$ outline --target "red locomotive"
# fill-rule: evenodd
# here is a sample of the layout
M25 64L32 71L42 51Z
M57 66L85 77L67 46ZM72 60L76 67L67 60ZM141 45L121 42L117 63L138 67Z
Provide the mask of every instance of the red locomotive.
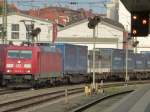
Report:
M4 45L0 45L0 69L1 77L3 84L5 84L9 86L20 87L36 86L48 84L52 83L61 79L62 73L61 75L62 71L61 63L62 63L61 59L61 55L58 49L47 46L36 46L32 45L28 46L24 46Z

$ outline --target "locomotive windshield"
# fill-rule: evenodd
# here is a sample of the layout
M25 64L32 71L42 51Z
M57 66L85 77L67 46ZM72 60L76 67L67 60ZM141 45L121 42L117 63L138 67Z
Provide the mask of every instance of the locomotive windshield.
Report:
M32 51L30 50L8 50L8 55L7 53L9 59L10 58L16 58L27 59L31 59L32 57Z
M19 58L19 50L8 50L8 57L11 58Z
M20 58L25 58L30 59L32 56L32 51L28 50L21 50L20 53Z

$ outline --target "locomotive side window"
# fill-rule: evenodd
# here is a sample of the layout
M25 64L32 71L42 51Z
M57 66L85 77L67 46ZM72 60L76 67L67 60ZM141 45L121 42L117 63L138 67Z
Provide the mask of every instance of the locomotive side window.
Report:
M32 57L32 51L28 50L21 50L20 53L20 58L31 59Z
M19 58L19 50L8 50L8 58Z

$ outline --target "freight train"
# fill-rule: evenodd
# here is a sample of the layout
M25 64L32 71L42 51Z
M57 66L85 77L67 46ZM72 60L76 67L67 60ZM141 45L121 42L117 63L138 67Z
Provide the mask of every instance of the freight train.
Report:
M87 46L78 46L67 44L62 44L56 45L56 47L45 45L47 46L36 45L32 45L32 44L28 46L24 45L20 46L10 45L0 45L0 73L2 85L6 85L10 87L38 87L42 86L49 85L64 83L76 83L84 81L84 77L83 75L87 73L87 53L88 51Z
M92 81L93 63L92 57L93 51L88 51L88 46L83 46L68 44L55 44L55 47L48 44L40 45L42 44L31 44L29 45L23 45L19 46L11 45L0 45L0 77L2 85L5 85L13 87L37 87L41 86L50 85L69 83L79 83L83 82ZM95 54L96 54L95 68L96 76L96 81L105 80L124 80L126 67L126 51L122 49L102 48L96 48ZM128 56L127 60L128 68L128 74L131 79L150 79L150 54L132 53L134 52L128 49Z
M135 53L131 50L128 50L128 54L127 57L129 58L126 58L126 50L121 49L103 48L97 48L95 52L96 56L95 66L96 78L98 80L104 79L102 80L124 80L126 72L126 61L127 63L127 69L129 78L134 80L137 79L150 79L150 54L146 53ZM89 51L89 63L88 72L91 73L93 72L93 68L92 66L93 60L92 58L93 54L92 52L94 51Z

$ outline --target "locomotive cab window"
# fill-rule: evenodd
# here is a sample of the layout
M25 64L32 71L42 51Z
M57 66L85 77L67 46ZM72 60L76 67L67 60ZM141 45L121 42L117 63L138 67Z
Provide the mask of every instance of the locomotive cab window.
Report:
M20 58L31 59L32 57L32 51L28 50L21 50L20 53Z
M8 55L7 53L8 58L16 58L27 59L31 59L32 57L32 51L30 50L8 50Z
M19 58L19 50L8 50L8 58Z

